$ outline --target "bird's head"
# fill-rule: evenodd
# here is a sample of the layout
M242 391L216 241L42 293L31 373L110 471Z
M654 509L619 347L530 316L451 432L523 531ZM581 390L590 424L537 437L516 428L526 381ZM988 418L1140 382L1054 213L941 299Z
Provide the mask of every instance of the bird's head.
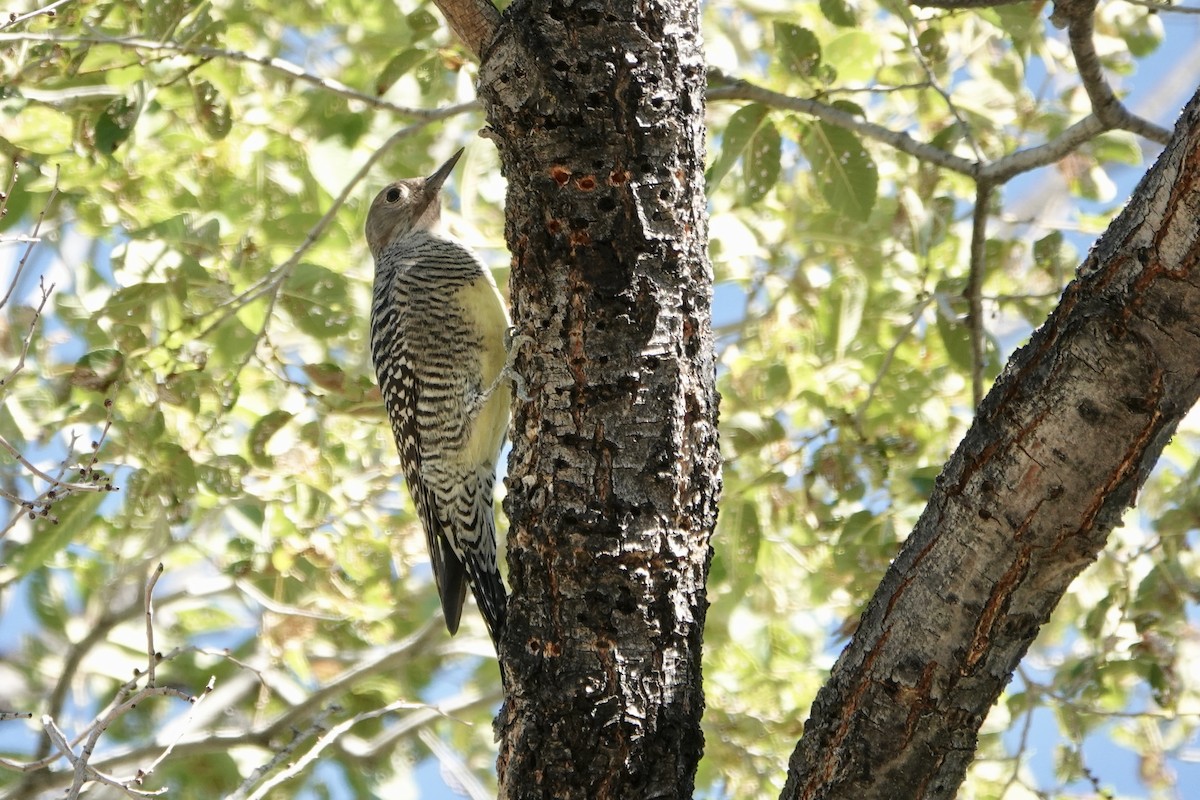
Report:
M427 230L436 226L440 218L440 205L439 196L441 187L463 153L462 148L428 177L407 179L397 181L383 188L374 199L367 216L365 231L368 244L373 257L377 260L390 243L420 230Z

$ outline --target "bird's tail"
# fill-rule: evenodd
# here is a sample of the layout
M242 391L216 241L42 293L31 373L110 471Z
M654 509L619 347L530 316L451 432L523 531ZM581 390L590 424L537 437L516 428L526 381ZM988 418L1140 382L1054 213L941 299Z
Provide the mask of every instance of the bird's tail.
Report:
M506 619L507 594L498 570L494 566L477 563L467 563L466 565L472 591L491 638L498 651L499 641Z

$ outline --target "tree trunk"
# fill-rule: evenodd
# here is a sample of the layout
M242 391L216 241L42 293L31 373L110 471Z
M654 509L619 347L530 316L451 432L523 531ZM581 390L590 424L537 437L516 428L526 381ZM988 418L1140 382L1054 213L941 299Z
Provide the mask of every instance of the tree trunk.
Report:
M953 798L975 753L979 727L1028 647L1074 577L1094 560L1200 389L1200 93L1187 106L1170 144L1137 188L1128 206L1094 247L1051 317L1014 356L982 404L970 431L941 474L927 508L866 609L858 631L816 699L804 734L791 759L783 798Z
M710 323L711 289L703 176L705 75L696 2L595 0L517 0L504 14L495 38L482 54L479 92L508 182L506 236L512 256L510 287L516 328L534 341L523 345L517 363L532 399L515 404L508 486L510 608L500 653L508 679L506 703L498 720L500 794L505 798L690 798L702 747L701 636L706 607L705 587L719 486L714 355Z

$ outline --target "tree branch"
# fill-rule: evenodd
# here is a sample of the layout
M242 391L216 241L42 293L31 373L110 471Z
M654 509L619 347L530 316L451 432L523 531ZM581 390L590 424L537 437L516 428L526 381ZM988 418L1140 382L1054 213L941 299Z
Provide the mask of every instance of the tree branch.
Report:
M936 8L948 10L959 10L978 9L1029 2L1029 0L910 0L910 4L917 7Z
M937 147L921 142L906 134L864 120L850 113L815 100L793 97L755 85L743 80L721 76L722 84L708 88L707 96L708 100L747 100L803 113L885 144L921 160L975 178L980 168L979 163L952 154Z
M433 0L442 12L452 30L478 60L482 61L488 48L494 39L500 22L500 14L490 0Z
M983 399L984 331L982 300L982 285L986 267L986 235L991 185L987 180L979 180L976 186L976 199L972 217L972 231L970 251L970 261L966 294L969 306L968 325L972 363L972 405L977 408Z
M1124 129L1164 145L1170 140L1171 132L1131 112L1117 98L1105 76L1094 44L1094 16L1097 0L1059 0L1051 17L1051 21L1061 25L1065 19L1071 49L1080 77L1096 116L1110 129Z
M170 53L253 64L376 109L385 110L403 116L431 121L443 118L442 109L428 109L396 105L380 97L364 93L333 79L316 75L289 61L271 56L257 56L241 51L169 41L159 41L133 37L109 37L95 34L68 35L52 33L0 33L0 42L43 42L59 45L80 44L113 46L130 50Z
M1200 315L1200 246L1191 209L1200 190L1200 95L1198 91L1184 110L1172 141L1139 185L1122 213L1093 247L1055 312L1011 360L980 406L973 425L936 482L927 507L869 603L858 630L815 701L802 738L791 758L784 798L875 796L881 786L904 786L908 796L937 800L954 796L974 755L980 726L1020 660L1075 576L1093 562L1182 419L1200 398L1200 337L1191 322Z

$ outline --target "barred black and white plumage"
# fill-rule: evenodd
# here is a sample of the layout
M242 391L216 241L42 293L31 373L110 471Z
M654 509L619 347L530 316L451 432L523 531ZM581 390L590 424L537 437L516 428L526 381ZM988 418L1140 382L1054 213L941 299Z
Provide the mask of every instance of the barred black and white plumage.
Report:
M463 244L439 231L440 188L461 154L461 150L428 178L398 181L381 190L368 213L366 236L376 264L370 334L373 361L409 489L425 534L448 630L457 632L468 582L494 642L498 642L505 618L506 594L498 568L492 497L497 459L507 430L511 398L508 386L500 378L506 364L505 337L509 320L489 270Z

